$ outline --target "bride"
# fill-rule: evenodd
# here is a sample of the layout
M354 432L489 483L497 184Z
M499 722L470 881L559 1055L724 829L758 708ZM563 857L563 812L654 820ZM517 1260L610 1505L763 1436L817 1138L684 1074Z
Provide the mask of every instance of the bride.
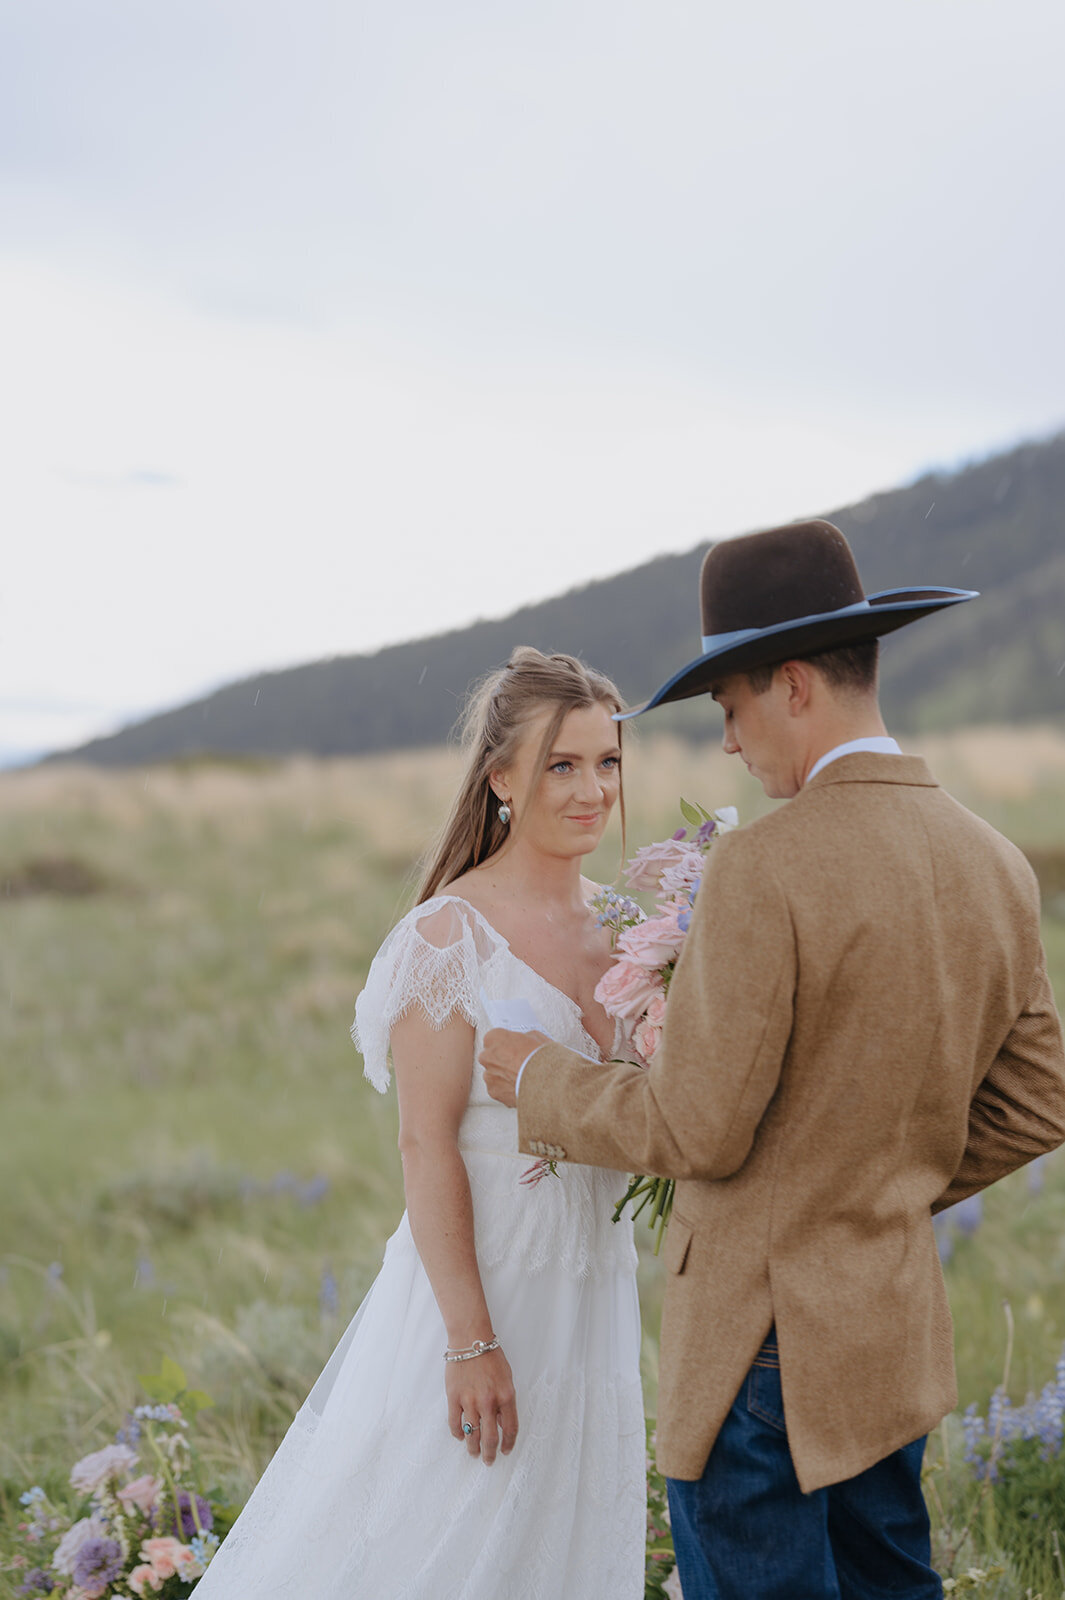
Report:
M387 1246L381 1271L196 1591L198 1600L635 1600L644 1595L645 1445L639 1370L640 1331L631 1222L610 1222L623 1175L545 1160L530 1170L517 1149L516 1113L488 1098L477 1058L484 1032L497 1023L536 1028L594 1058L615 1053L615 1030L592 994L609 961L609 944L587 903L595 888L580 875L581 859L597 845L622 788L616 690L610 681L569 657L522 648L486 683L467 714L468 769L413 908L392 930L373 961L352 1030L370 1080L383 1093L395 1068L407 1210Z

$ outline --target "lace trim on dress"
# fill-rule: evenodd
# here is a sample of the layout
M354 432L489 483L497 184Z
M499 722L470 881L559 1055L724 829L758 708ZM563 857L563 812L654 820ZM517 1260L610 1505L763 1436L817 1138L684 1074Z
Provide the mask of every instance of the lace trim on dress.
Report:
M480 969L507 943L468 904L454 897L435 897L407 914L389 934L371 965L365 986L357 1000L351 1038L363 1055L365 1076L382 1094L389 1087L390 1032L397 1021L418 1007L434 1029L441 1029L458 1014L475 1027L479 1016Z

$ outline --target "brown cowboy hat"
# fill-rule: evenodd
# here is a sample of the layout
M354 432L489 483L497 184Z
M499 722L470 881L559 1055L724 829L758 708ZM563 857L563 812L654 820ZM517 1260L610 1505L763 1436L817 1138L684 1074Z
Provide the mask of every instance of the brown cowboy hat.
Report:
M638 715L658 705L704 694L723 676L879 637L933 612L976 597L977 591L939 587L896 589L865 596L851 550L842 532L826 520L812 520L717 543L708 550L701 567L702 654L679 671L643 705L619 715L619 720Z

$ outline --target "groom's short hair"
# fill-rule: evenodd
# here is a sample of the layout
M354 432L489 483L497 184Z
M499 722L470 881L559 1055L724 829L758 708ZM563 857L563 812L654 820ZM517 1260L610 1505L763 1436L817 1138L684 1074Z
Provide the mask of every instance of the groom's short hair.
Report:
M832 688L847 692L870 692L876 689L879 654L879 640L873 639L799 657L816 668ZM750 669L746 675L754 694L767 693L779 662Z

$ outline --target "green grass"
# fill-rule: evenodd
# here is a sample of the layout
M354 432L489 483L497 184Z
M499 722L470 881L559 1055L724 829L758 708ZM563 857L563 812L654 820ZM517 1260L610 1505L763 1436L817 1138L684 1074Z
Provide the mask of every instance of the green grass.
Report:
M0 1242L0 1520L15 1513L18 1492L34 1481L58 1487L77 1456L104 1441L136 1394L136 1377L170 1354L219 1402L199 1426L210 1468L236 1503L246 1495L372 1279L403 1206L394 1102L368 1087L347 1034L355 996L376 946L406 902L414 860L442 813L456 773L453 756L436 753L374 760L234 769L212 766L115 775L56 771L0 776ZM1018 1397L1047 1381L1065 1336L1065 1163L1051 1160L1039 1195L1018 1175L989 1194L983 1228L959 1245L948 1269L963 1403L985 1400L1002 1375L1005 1298L1017 1322L1011 1387ZM760 810L761 796L717 754L649 740L630 757L630 848L675 827L675 796ZM1027 791L984 789L959 750L939 743L957 793L1027 844L1065 846L1065 766L1035 769ZM646 1251L641 1272L647 1405L654 1410L663 1265ZM956 1463L935 1466L943 1538L965 1510L972 1487ZM1049 920L1044 930L1057 994L1065 998L1065 923ZM989 1528L985 1506L958 1560L961 1569L1006 1533ZM616 835L591 864L595 876L613 877L620 849Z

